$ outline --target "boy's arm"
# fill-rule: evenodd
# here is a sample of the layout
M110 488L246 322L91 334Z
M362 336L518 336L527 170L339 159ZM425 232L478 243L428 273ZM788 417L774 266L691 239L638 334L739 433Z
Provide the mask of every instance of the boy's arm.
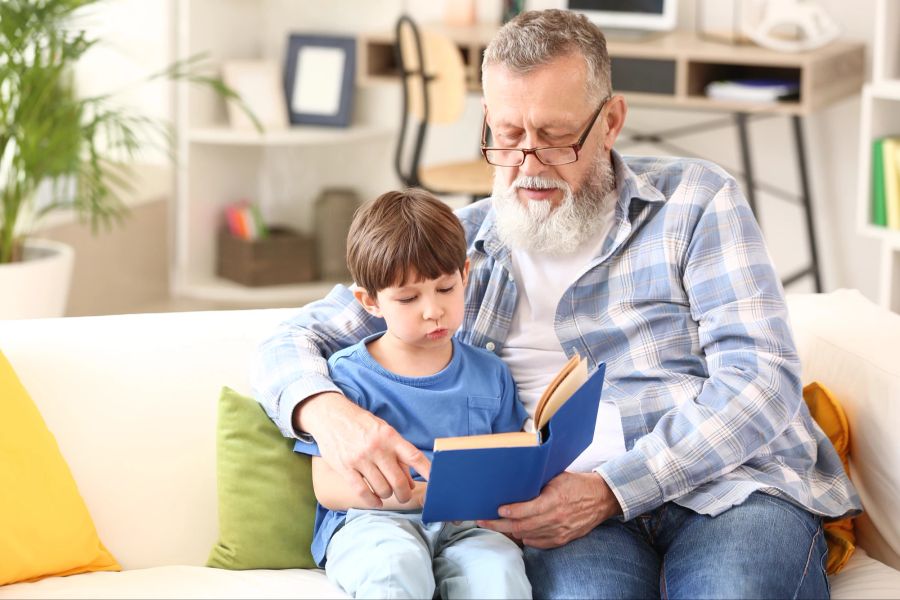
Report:
M312 456L312 480L317 501L327 509L339 511L346 511L350 508L373 508L364 500L371 492L361 479L361 484L365 489L346 481L320 457ZM414 485L411 499L406 502L400 502L395 495L383 500L380 509L387 510L418 510L423 508L426 483L416 481Z

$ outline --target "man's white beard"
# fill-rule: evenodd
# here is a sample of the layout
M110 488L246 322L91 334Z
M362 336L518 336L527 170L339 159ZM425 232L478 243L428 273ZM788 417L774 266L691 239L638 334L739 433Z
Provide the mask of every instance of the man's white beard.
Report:
M573 194L570 186L563 180L542 177L520 176L506 189L495 172L492 200L496 216L498 236L508 246L512 248L555 255L565 255L573 252L597 231L607 210L613 209L604 201L615 186L615 178L611 162L599 152L589 176L582 189L577 194ZM549 200L528 200L525 205L517 197L518 188L560 189L564 195L559 205L554 210Z

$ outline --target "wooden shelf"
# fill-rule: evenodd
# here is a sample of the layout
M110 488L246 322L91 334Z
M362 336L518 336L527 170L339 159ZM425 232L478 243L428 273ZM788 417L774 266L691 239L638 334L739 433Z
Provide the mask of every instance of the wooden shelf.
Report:
M886 100L900 101L900 80L886 80L870 84L871 93L874 98Z
M895 230L870 224L866 224L863 228L863 233L871 237L882 240L888 246L896 250L900 250L900 230Z
M296 146L352 143L393 136L394 132L386 127L370 126L353 126L346 128L301 126L279 131L268 131L261 133L254 131L235 130L223 125L219 127L199 128L190 130L188 136L190 142L196 144L247 146Z
M623 93L630 102L641 105L736 112L760 112L780 114L805 115L845 97L857 94L864 80L865 62L865 45L857 42L838 41L812 51L793 53L778 52L753 45L729 45L700 39L691 32L676 31L635 40L608 39L608 49L613 65L613 84L616 92ZM795 80L800 84L799 100L774 103L728 102L711 99L705 96L705 86L715 80L736 77L777 77ZM358 83L365 85L398 79L393 46L393 33L381 32L360 36ZM486 25L464 28L430 24L423 27L446 35L459 45L466 67L467 84L471 91L480 91L482 53L496 30L495 26Z

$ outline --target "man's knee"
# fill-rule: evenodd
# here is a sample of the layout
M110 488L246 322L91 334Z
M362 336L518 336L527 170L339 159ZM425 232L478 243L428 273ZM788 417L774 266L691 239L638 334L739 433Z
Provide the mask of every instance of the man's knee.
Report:
M635 533L631 526L619 521L607 521L584 536L558 548L550 549L525 548L524 555L526 567L535 598L651 598L659 596L659 558L653 549Z
M744 597L749 598L772 597L828 597L828 585L822 564L827 552L820 520L803 509L783 499L756 492L743 503L716 517L696 515L681 523L666 555L663 579L664 588L673 597Z

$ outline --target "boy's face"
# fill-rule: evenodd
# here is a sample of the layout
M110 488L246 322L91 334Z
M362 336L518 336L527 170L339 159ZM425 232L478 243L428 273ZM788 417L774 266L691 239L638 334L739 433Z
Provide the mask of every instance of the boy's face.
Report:
M466 285L469 265L467 260L462 274L458 271L437 278L418 281L418 273L411 273L404 284L379 290L374 298L364 289L357 289L354 293L357 299L370 314L386 319L387 329L385 336L409 349L433 349L449 344L453 335L462 323L464 308L464 289Z

